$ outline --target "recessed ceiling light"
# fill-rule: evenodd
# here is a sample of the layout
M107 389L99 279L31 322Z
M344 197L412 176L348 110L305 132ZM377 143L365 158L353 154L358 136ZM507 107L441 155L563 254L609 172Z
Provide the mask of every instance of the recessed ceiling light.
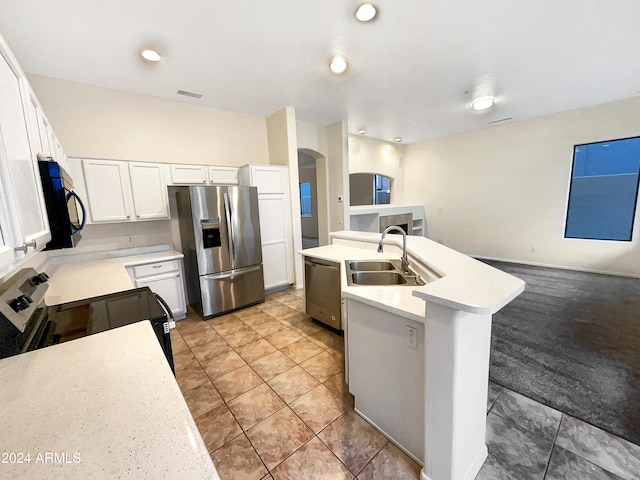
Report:
M488 96L477 98L471 103L471 108L476 111L485 110L493 106L495 102L495 98Z
M370 3L364 3L357 8L356 14L356 18L361 22L366 22L370 21L375 17L377 12L375 7Z
M162 58L160 54L156 51L152 49L143 49L140 54L146 60L150 62L159 62Z
M367 130L365 129L359 129L358 132L360 135L363 135L367 133Z
M394 142L398 142L398 143L403 141L402 137L395 137L394 140Z
M348 66L348 65L345 59L341 57L337 56L338 57L334 57L329 65L329 67L333 73L337 74L341 74L345 72Z

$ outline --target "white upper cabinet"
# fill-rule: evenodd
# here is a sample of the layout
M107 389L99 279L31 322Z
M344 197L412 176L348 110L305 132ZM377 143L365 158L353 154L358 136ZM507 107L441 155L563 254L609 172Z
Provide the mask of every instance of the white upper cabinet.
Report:
M23 80L20 69L4 43L0 41L0 128L4 145L5 172L11 181L6 182L3 189L9 212L14 212L10 221L17 232L18 247L22 245L26 254L29 245L35 249L42 248L50 238L46 209L44 202L36 156L31 147L27 126L29 122L26 115L28 100L28 84Z
M199 184L207 184L207 167L203 165L187 165L171 164L171 181L173 185L177 185L186 184L190 185Z
M213 166L209 166L208 169L209 176L208 176L210 184L218 184L227 185L238 184L238 168L232 167Z
M84 159L83 164L84 176L88 199L91 221L94 223L130 221L134 215L131 188L129 177L128 162L121 161Z
M242 181L245 184L256 186L259 194L282 194L288 191L287 183L288 179L288 171L286 167L274 166L264 166L252 165L243 168L241 171L244 177Z
M169 165L137 162L130 162L129 169L136 220L166 219L169 218L169 212L167 188L169 172Z

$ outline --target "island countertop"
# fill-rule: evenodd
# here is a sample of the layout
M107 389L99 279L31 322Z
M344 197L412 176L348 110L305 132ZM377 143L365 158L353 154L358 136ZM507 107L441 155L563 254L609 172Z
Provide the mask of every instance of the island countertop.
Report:
M397 286L347 286L343 283L342 296L355 299L390 312L424 323L425 309L424 301L436 303L455 309L476 314L494 314L524 290L524 281L438 243L424 237L407 236L407 250L411 268L424 275L427 284L419 287ZM352 259L400 258L402 239L401 235L388 235L385 239L385 254L376 253L381 234L364 232L342 231L330 233L332 245L299 251L303 255L341 262Z
M0 432L0 452L7 452L7 462L0 463L0 478L41 479L164 479L219 480L218 475L149 322L144 321L83 338L0 360Z

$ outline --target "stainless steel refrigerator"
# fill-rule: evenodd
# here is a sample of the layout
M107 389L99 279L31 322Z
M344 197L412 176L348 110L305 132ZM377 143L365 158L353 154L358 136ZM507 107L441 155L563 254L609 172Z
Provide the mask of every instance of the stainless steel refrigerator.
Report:
M265 297L257 193L256 187L236 186L194 186L176 187L170 186L169 195L175 195L179 221L187 290L188 302L204 319L250 305L263 302Z

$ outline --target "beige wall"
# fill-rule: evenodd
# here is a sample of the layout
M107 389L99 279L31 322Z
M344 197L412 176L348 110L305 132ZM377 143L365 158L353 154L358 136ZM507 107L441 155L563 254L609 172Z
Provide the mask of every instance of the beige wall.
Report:
M78 157L103 158L164 162L239 166L247 164L265 164L269 163L266 122L265 118L148 96L36 75L28 75L29 80L67 155Z
M348 143L349 147L349 173L373 173L385 175L393 179L391 198L391 203L400 205L404 204L405 194L404 196L405 171L403 163L405 146L404 145L356 136L350 135Z
M640 276L640 211L636 211L635 234L632 242L619 242L567 239L563 238L566 208L574 145L640 135L640 97L628 100L557 114L407 146L405 154L405 202L425 204L428 236L467 254L532 263Z

